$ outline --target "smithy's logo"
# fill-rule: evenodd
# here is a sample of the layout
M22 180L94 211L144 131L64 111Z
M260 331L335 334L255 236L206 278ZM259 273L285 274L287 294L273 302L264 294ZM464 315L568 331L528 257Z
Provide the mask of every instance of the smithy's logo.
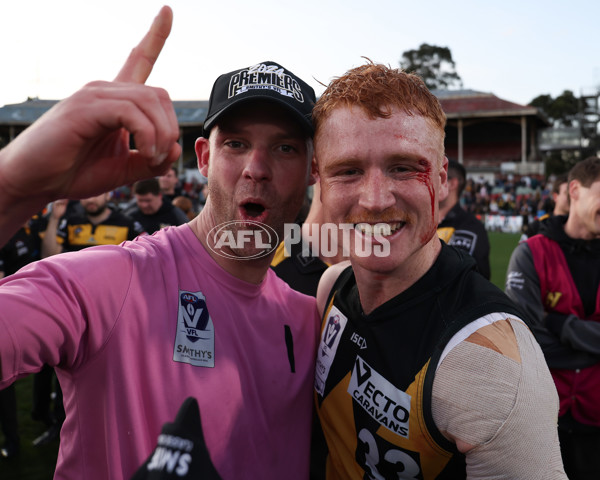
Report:
M212 228L207 235L207 243L210 249L216 254L226 258L245 260L258 259L266 256L273 252L277 247L279 243L279 239L278 235L274 229L268 225L259 222L251 221L231 221L223 223ZM250 253L242 253L245 251Z

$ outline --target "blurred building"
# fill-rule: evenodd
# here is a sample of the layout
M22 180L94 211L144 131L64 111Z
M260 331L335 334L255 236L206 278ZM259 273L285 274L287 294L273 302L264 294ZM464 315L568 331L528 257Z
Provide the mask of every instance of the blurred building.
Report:
M196 157L194 148L195 140L202 134L202 126L208 110L208 101L173 101L180 129L180 142L182 146L182 155L177 166L180 173L186 168L196 168ZM12 141L17 135L58 102L58 100L43 100L36 98L31 98L22 103L6 105L0 108L0 148Z
M493 94L470 90L436 90L432 92L438 97L447 117L445 146L447 156L463 164L471 174L492 178L499 174L534 175L544 176L544 161L548 152L569 149L581 149L586 137L595 136L599 119L598 92L582 97L582 110L580 122L573 128L554 128L543 112L536 107L518 104L498 97ZM208 108L208 101L204 100L173 101L181 132L182 155L177 166L180 173L196 171L195 139L201 135L202 127ZM44 100L33 98L19 104L6 105L0 108L0 148L4 146L57 102L56 100Z
M523 175L544 175L544 161L539 149L538 140L540 132L552 125L544 114L536 107L520 105L500 98L491 93L486 93L470 90L437 90L433 92L438 98L447 116L447 121L445 147L447 156L463 164L470 173L479 174L511 173Z

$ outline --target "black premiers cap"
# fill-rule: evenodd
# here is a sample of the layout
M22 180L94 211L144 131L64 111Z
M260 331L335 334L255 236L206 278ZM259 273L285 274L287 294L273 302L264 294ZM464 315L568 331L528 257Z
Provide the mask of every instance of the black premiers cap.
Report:
M210 96L208 113L203 128L203 136L207 138L211 129L219 118L233 107L245 101L261 99L275 102L287 108L293 116L312 136L313 130L311 115L316 99L313 88L282 66L272 61L267 61L219 76L215 82Z
M221 480L221 478L212 463L204 439L197 400L190 396L182 404L174 422L164 424L156 448L146 461L137 470L130 480Z

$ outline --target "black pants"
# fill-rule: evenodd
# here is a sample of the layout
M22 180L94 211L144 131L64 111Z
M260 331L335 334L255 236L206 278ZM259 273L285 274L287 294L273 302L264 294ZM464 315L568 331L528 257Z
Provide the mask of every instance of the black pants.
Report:
M14 383L0 391L0 425L5 438L5 444L18 447L19 441L16 396L15 386Z
M600 480L600 432L580 432L573 429L563 428L559 428L559 437L561 449L561 453L567 477L571 480Z
M54 369L46 364L42 370L34 375L33 386L33 400L32 419L44 422L49 426L54 423L63 423L65 415L62 397L62 391L55 375ZM51 400L53 389L56 395L53 403Z

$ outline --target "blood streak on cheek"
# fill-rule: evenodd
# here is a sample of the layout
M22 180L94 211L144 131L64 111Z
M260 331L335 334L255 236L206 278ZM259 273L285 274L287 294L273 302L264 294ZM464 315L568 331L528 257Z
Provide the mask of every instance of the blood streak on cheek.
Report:
M418 163L425 169L423 172L419 172L417 176L418 181L424 184L428 189L430 197L431 213L431 224L429 232L428 230L420 239L423 246L425 244L436 234L437 228L435 221L435 203L436 199L431 176L431 165L426 160L422 160Z

